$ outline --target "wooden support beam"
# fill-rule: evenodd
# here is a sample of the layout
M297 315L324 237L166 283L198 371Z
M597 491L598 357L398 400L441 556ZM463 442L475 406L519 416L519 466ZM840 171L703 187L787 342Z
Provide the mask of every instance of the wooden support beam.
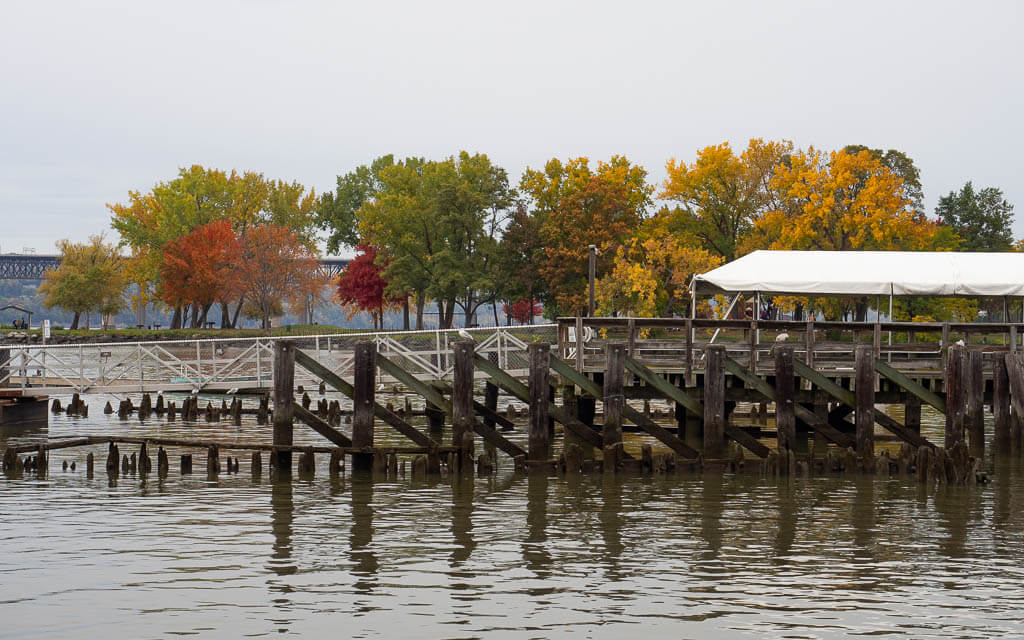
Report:
M964 411L965 407L964 372L966 356L964 347L957 345L952 345L948 351L945 371L946 375L945 383L947 404L944 445L947 450L964 440Z
M707 348L705 361L704 384L704 421L703 452L706 457L721 457L725 447L725 371L723 364L726 359L724 346L714 345Z
M326 421L317 416L308 410L303 408L299 405L294 405L293 408L295 418L304 423L318 433L336 445L343 447L349 447L353 446L352 440L347 436L334 428Z
M874 454L875 398L875 374L874 363L876 359L874 347L861 345L856 348L855 355L855 400L856 450L858 455L866 459L872 458ZM875 327L877 331L879 325L876 322Z
M688 459L695 459L700 454L677 436L655 422L650 418L627 404L623 403L622 414L626 419L635 424L667 446L679 455ZM575 371L565 362L553 357L551 364L552 370L577 386L592 397L602 397L604 391L597 384L585 376ZM657 383L650 383L644 375L649 374L674 390L678 390L635 360L627 357L624 365L628 370L653 386ZM699 402L695 403L686 395L691 407L695 408L695 413L700 414L703 409ZM645 372L642 376L638 371Z
M965 385L966 401L965 425L969 438L969 444L971 455L979 458L983 457L985 445L984 406L983 354L980 349L970 349L966 351L967 356L966 365L964 373L966 377Z
M797 375L810 381L816 387L842 403L845 406L830 412L827 422L834 427L836 423L855 409L857 405L855 393L845 389L815 370L811 369L801 362L795 360L794 369ZM913 430L904 426L884 412L876 410L874 414L874 420L884 428L903 440L916 447L923 446L935 447L935 445ZM875 360L876 370L879 361Z
M992 365L993 373L993 383L992 410L994 418L994 425L996 449L998 453L1005 453L1010 451L1010 393L1006 357L1013 357L1012 352L1004 357L1000 354L994 354Z
M794 379L794 348L780 343L775 349L775 387L777 396L776 403L776 417L778 448L780 452L796 451L796 423L794 397L795 388Z
M623 393L623 378L626 349L624 345L610 342L606 347L604 386L602 399L604 412L602 438L604 447L621 444L622 440L622 426L623 408L626 404Z
M486 359L477 354L475 363L477 368L486 373L493 382L510 394L522 401L529 403L530 397L528 387ZM549 414L575 435L594 446L601 447L602 443L601 435L585 424L556 406L549 406Z
M826 421L817 416L811 411L796 403L794 410L797 418L832 442L844 448L854 446L854 439L836 429ZM776 398L775 389L764 380L757 376L749 373L746 369L730 358L724 357L724 367L726 371L739 378L749 387L758 391L766 398L774 402ZM797 363L793 362L795 368Z
M875 360L875 370L881 375L942 413L946 414L946 403L941 397L921 385L890 365L880 360Z
M529 368L529 387L530 399L529 403L528 460L546 460L550 457L549 424L550 360L550 345L546 343L533 343L528 346Z
M491 427L500 426L504 430L513 430L515 427L515 423L496 411L497 403L497 397L499 388L491 382L487 382L485 390L485 403L474 400L473 405L476 414L482 417L484 424ZM448 394L452 394L452 386L447 382L438 380L429 382L431 385L438 389L443 393ZM493 399L487 395L493 392Z
M472 426L475 419L473 400L473 379L475 344L472 340L459 340L452 346L454 353L452 393L452 446L461 447L464 441L464 433L472 433Z
M274 343L273 378L273 445L284 447L291 447L293 443L294 376L295 354L296 349L292 340L279 340ZM272 467L278 471L291 473L291 449L276 450L271 457Z
M704 408L702 403L674 385L663 377L632 358L627 358L625 364L627 369L666 398L674 401L696 415L703 416ZM761 458L766 458L771 451L751 435L742 430L727 423L725 427L726 435ZM694 458L698 457L698 452L684 442L680 441L681 445L690 451L681 454L688 458ZM669 436L673 435L668 431Z
M399 416L378 403L374 402L374 415L421 447L429 449L438 447L440 444L411 425ZM296 349L295 360L298 364L349 398L354 398L354 387L301 350Z
M354 389L352 427L353 446L358 449L372 449L374 442L374 419L373 406L375 402L376 368L376 344L371 341L362 341L355 344L354 357ZM372 471L374 462L372 453L353 454L352 467L354 471Z
M448 415L453 415L453 408L451 403L445 399L441 393L430 385L419 380L392 361L383 356L378 355L377 360L378 366L405 386L422 396L429 402ZM518 445L509 441L492 428L485 425L478 420L473 420L473 430L479 435L513 458L521 455L525 457L527 452ZM491 375L490 369L499 369L479 354L474 354L474 365Z

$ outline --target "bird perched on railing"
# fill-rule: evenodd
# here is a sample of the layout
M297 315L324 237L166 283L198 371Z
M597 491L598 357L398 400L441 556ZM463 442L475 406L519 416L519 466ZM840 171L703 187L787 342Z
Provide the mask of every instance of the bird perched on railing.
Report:
M464 328L457 331L458 335L462 338L466 340L475 341L471 333Z
M787 332L782 332L777 335L775 339L775 342L779 343L784 342L789 339L788 338L789 336Z

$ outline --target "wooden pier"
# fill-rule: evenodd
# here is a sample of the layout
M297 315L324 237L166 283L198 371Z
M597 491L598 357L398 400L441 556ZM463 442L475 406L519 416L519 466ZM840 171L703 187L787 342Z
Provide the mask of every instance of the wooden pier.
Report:
M506 458L516 471L549 473L718 471L784 475L836 473L904 474L925 481L972 483L986 479L980 462L986 445L985 409L994 416L994 443L999 453L1020 452L1024 409L1024 369L1016 324L803 323L613 318L561 318L557 344L529 344L526 380L510 375L467 339L451 344L451 380L423 381L380 352L371 340L355 345L351 383L285 339L274 343L272 416L265 400L256 414L273 425L273 443L229 443L199 440L109 437L70 438L40 446L8 448L3 467L10 473L46 470L47 450L108 443L108 472L115 474L138 463L118 463L117 444L140 445L139 460L147 458L146 446L207 450L209 474L220 472L220 451L255 451L250 468L262 471L261 452L268 452L273 473L292 473L294 451L299 453L299 475L312 473L315 454L331 455L330 472L341 471L347 456L354 471L400 473L409 461L412 475L490 473ZM384 374L426 401L427 430L412 425L409 410L381 405L375 397L377 381ZM315 406L295 385L297 368L353 400L350 434L341 430L338 410L323 400ZM529 405L524 446L503 435L517 424L497 412L499 392ZM942 442L932 442L920 433L923 404L945 416ZM332 446L298 447L294 444L295 422L305 423ZM375 445L374 429L382 422L410 441L404 448ZM657 398L675 407L670 421L634 405ZM651 438L638 449L624 446L623 431L639 430ZM750 403L754 426L735 419L737 403ZM154 410L146 397L138 406L119 407L118 414ZM221 406L238 422L242 403ZM904 406L902 421L886 412L892 405ZM775 413L774 433L765 427L767 411ZM449 441L439 439L445 420L451 425ZM187 406L180 411L195 420L198 407ZM19 454L35 452L34 459L20 460ZM192 468L182 455L181 472ZM166 473L169 465L161 461L157 472ZM901 446L879 447L883 439ZM238 467L228 456L228 470Z

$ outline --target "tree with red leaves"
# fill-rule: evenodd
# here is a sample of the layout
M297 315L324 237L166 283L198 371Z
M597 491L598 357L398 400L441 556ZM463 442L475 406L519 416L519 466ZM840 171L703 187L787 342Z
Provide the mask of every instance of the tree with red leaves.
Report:
M507 304L503 304L503 311L507 317L521 324L529 323L533 325L533 318L542 315L543 311L542 305L534 300L527 299L523 299L516 302L511 305Z
M387 264L377 264L377 251L375 247L365 244L360 244L356 246L357 254L338 278L337 289L337 297L346 311L349 319L361 312L367 312L371 314L374 329L383 329L383 313L386 308L391 309L401 304L406 299L402 297L386 298L385 293L388 283L381 275Z
M241 247L229 221L221 220L199 226L187 234L170 242L165 249L160 267L160 279L157 293L164 302L173 307L191 304L193 309L192 326L202 326L206 321L208 310L216 302L226 303L238 297L239 289L237 267L241 253Z

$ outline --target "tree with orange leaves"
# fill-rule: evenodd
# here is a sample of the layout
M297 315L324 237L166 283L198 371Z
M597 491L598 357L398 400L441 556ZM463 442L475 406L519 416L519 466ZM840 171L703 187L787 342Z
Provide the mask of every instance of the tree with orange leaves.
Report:
M646 170L621 156L615 156L608 162L599 162L596 170L591 170L587 158L574 158L564 163L554 158L546 164L543 171L526 170L521 181L521 188L533 201L532 215L536 218L543 254L539 261L539 272L546 285L544 304L545 312L552 315L580 313L587 306L588 254L591 243L598 248L597 274L599 278L609 271L618 248L636 232L647 213L653 188L646 182Z
M287 301L293 309L319 299L326 283L319 272L317 259L299 234L285 227L271 224L258 224L243 232L240 239L241 253L236 272L244 296L259 312L264 330L270 327L270 319L283 300Z
M230 221L222 220L204 224L167 244L160 265L160 277L157 292L162 301L173 307L190 304L200 312L193 315L193 326L203 326L210 308L216 302L227 303L237 298L239 293L238 266L241 250Z

